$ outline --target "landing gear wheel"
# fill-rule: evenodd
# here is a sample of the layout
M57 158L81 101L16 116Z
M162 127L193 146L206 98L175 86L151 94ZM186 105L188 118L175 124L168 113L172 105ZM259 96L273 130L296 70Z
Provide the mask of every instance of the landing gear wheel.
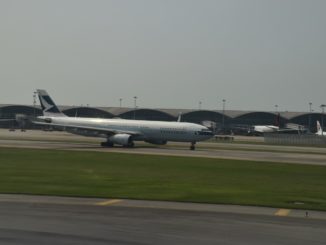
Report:
M190 150L195 150L195 146L196 142L192 142L190 148Z
M101 142L101 146L103 147L107 147L108 149L108 147L112 147L115 145L111 142Z
M128 148L133 148L135 144L133 143L135 142L131 142L128 144L123 146L123 147Z

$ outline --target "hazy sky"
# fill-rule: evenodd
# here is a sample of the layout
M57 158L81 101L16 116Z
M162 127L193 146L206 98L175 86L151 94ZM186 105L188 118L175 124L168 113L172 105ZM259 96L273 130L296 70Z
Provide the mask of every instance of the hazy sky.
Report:
M317 107L326 102L326 1L320 0L140 0L0 0L0 103L31 104L33 91L38 88L47 89L58 104L73 105L89 104L93 106L119 106L119 98L123 98L123 106L133 106L133 96L137 95L139 107L160 108L182 108L197 109L200 100L204 109L222 109L222 99L226 99L226 109L255 110L274 110L274 104L278 105L279 110L300 111L308 110L308 103L312 101L315 112L321 110Z

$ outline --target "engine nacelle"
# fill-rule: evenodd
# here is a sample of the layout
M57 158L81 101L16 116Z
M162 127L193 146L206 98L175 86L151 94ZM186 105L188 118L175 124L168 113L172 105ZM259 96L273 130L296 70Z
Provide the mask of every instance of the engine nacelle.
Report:
M163 145L167 144L167 141L165 140L145 140L145 142L158 145Z
M116 134L108 138L108 142L109 141L115 144L126 146L133 146L133 143L132 136L128 134Z
M85 129L72 128L72 129L67 128L66 131L73 134L89 137L99 137L100 134L96 131L93 131Z

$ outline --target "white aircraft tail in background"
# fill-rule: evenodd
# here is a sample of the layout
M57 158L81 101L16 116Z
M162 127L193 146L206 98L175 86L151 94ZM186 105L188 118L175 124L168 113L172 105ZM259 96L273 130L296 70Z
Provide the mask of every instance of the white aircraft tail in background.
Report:
M316 135L325 136L326 136L326 132L324 132L321 126L319 121L315 122L317 123L317 130Z

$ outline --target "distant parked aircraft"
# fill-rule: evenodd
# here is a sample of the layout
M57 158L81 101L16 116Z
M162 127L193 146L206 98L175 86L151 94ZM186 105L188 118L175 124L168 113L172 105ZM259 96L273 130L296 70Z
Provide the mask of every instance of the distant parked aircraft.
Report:
M248 134L255 135L263 135L265 133L270 133L279 131L280 129L279 124L280 126L280 116L281 115L277 114L275 122L273 125L254 125L249 128L248 133Z
M291 134L299 134L304 133L308 130L303 126L298 124L289 123L285 125L285 127L280 128L280 115L278 114L276 118L275 123L274 125L255 125L249 128L248 133L252 135L262 135L265 133L272 133Z
M257 135L261 135L265 133L277 132L279 129L279 127L278 126L270 125L255 125L251 127L250 128L248 133L251 134Z
M144 141L149 143L162 145L167 143L168 141L183 142L190 142L191 144L190 149L194 151L196 142L205 140L210 138L214 135L208 128L198 124L183 122L175 122L153 121L137 120L115 119L85 118L69 117L62 113L58 108L45 90L37 90L40 101L43 111L43 116L39 116L37 121L33 121L37 124L61 128L68 132L80 135L106 138L106 142L102 142L102 147L113 147L115 144L127 147L134 147L134 141Z

